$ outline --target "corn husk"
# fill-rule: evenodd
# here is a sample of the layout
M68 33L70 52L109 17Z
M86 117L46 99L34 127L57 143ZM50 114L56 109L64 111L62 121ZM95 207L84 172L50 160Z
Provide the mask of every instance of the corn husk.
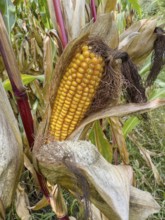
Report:
M121 34L120 38L119 49L127 52L132 60L135 64L139 64L143 62L148 55L150 54L153 49L154 42L156 39L156 35L154 32L155 29L157 24L157 21L152 19L143 19L134 24L123 33Z
M133 173L130 166L120 165L116 166L110 164L100 155L95 146L86 141L78 141L76 142L66 141L64 142L55 142L47 145L43 145L35 154L39 162L39 166L41 171L51 184L57 183L71 191L75 195L82 196L84 192L82 184L83 176L88 181L90 193L90 200L108 219L119 220L124 220L133 219L140 220L136 217L138 212L141 217L140 219L144 219L153 213L158 212L160 207L155 201L150 194L137 189L131 186ZM78 177L82 175L81 181L80 183ZM58 174L60 169L60 175Z
M22 168L23 162L22 143L20 134L17 123L10 105L6 94L3 88L1 82L0 85L0 125L1 123L0 130L0 199L3 204L4 208L6 208L10 206L12 201L13 195L15 191L20 175L21 170Z

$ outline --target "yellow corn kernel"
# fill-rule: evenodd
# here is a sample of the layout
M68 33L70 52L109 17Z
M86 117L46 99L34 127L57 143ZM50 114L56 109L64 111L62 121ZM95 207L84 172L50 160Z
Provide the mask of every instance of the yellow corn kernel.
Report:
M61 141L66 139L73 131L82 120L86 112L90 107L95 95L96 91L101 80L102 74L104 70L104 61L102 57L98 55L91 51L92 48L87 45L83 45L80 50L73 58L71 62L68 67L67 67L60 84L55 101L53 106L49 129L51 135L53 135L55 139Z

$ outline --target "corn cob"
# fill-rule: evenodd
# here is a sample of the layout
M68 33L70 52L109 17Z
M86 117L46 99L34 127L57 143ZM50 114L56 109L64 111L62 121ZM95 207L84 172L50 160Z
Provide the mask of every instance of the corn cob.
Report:
M50 134L57 140L61 141L66 139L74 130L83 118L85 114L91 105L98 87L104 70L104 61L102 57L91 51L91 47L87 45L83 45L78 53L76 53L64 74L59 87L52 110L49 129Z

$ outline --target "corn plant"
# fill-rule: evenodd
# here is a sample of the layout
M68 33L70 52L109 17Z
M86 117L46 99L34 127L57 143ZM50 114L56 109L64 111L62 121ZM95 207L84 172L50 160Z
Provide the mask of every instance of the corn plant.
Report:
M98 212L100 216L105 216L109 219L140 219L142 210L147 210L147 216L159 210L159 206L150 195L135 188L132 184L132 170L129 166L129 155L123 133L126 137L131 130L140 122L135 116L127 121L123 128L119 118L131 113L147 111L164 105L164 99L147 102L144 85L135 64L141 65L151 52L155 41L164 33L161 28L161 33L156 32L156 20L143 20L131 26L127 25L119 31L123 32L119 37L112 11L116 11L116 1L62 1L48 1L51 19L40 16L39 9L47 15L47 8L44 1L29 2L25 13L34 13L32 19L25 21L36 28L32 31L27 32L26 39L21 41L18 37L19 44L14 48L18 56L19 67L26 70L26 74L31 73L31 75L22 75L22 80L26 85L30 84L31 93L36 91L36 97L41 100L31 103L35 110L34 121L28 120L31 127L31 131L26 130L26 117L32 117L29 110L26 116L22 115L26 132L30 147L33 148L34 135L33 124L36 129L36 135L33 152L33 162L35 169L33 173L47 199L42 206L50 204L58 219L69 219L65 202L62 194L61 187L68 189L74 196L83 198L83 202L86 212L81 218L87 219L92 211L91 217L96 217ZM17 98L20 91L13 79L17 78L17 83L22 86L21 78L17 67L14 77L8 67L10 63L4 60L5 65L10 78L14 93ZM141 12L138 2L129 1L128 7L132 6L137 9L139 17ZM4 81L4 87L11 92L9 81ZM45 34L45 28L55 27L56 31L49 31ZM18 7L23 8L23 2L13 1ZM139 201L141 205L139 213L134 209ZM29 160L24 156L26 166L31 163L31 154ZM26 102L27 108L19 108L20 113L30 108ZM85 140L91 140L98 148L98 152L95 147ZM40 87L36 82L37 78L44 84ZM1 52L4 59L6 50L2 47ZM114 166L106 161L117 164L121 163L125 165ZM44 55L44 67L40 60ZM152 206L152 211L147 208L148 204ZM108 189L114 189L116 196ZM91 19L91 23L82 29ZM22 189L18 187L18 196ZM26 24L24 32L29 28ZM51 58L57 58L57 63ZM133 102L127 105L123 102ZM128 213L129 206L133 207ZM141 44L148 45L142 48ZM40 75L40 70L45 75ZM122 3L118 1L118 7ZM19 10L20 16L23 11ZM107 161L103 160L102 154ZM107 185L103 178L108 181ZM105 11L108 14L102 15ZM40 46L45 48L40 50ZM17 66L16 61L13 66ZM125 27L129 29L124 31ZM79 139L83 141L74 141ZM121 178L117 177L119 173ZM35 29L39 30L39 34ZM31 59L31 51L33 59ZM18 104L23 100L19 100Z

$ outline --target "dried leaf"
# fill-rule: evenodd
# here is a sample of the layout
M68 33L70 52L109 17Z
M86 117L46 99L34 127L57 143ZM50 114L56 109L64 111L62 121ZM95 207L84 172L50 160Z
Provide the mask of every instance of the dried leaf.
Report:
M50 194L50 202L52 209L55 213L59 219L62 218L67 215L67 207L64 199L62 193L61 189L59 185L56 185L52 187L52 190Z
M83 181L81 178L81 183L77 182L76 177L76 170L79 169L78 176L82 172L88 182L90 186L90 198L95 205L108 217L110 217L115 220L123 220L128 219L129 201L129 196L130 184L132 181L132 169L127 166L114 166L110 164L100 155L95 146L90 143L86 141L70 142L58 142L54 146L53 143L41 147L39 154L36 155L38 160L40 161L40 168L41 172L43 171L45 176L49 182L53 183L57 183L70 190L76 193L80 192L81 188L77 188ZM59 176L59 172L56 173L57 169L60 170L60 177ZM71 170L68 169L71 165ZM66 161L64 158L66 155ZM63 165L62 161L65 161ZM68 165L66 170L66 164ZM43 166L41 164L44 163Z
M38 164L41 171L50 183L57 183L70 190L76 197L78 193L81 197L83 193L81 187L83 176L88 181L90 189L90 199L95 206L107 217L114 220L129 220L127 219L133 220L146 219L149 215L159 211L160 207L149 193L137 189L131 186L132 180L132 167L121 165L116 166L109 163L100 155L95 146L86 141L78 141L76 142L66 141L64 142L55 142L43 146L36 152L34 152L39 163ZM78 177L82 177L78 182Z
M61 0L61 5L62 7L65 24L66 29L68 34L69 41L74 39L79 36L80 31L85 25L85 0L78 1L72 0Z
M121 124L119 120L119 118L115 117L110 117L109 119L111 127L112 135L113 145L118 148L120 155L122 159L125 164L129 164L129 154L127 150L125 139L123 133Z
M119 41L118 31L116 25L114 18L114 15L111 13L107 13L109 14L100 15L97 19L95 23L91 25L90 36L94 37L98 37L102 39L110 48L115 49L118 47Z
M43 197L42 198L39 202L36 202L38 203L33 206L28 208L35 211L37 211L48 206L49 204L49 203L46 197L45 196Z
M155 29L157 24L156 20L148 20L144 19L144 20L139 21L126 30L120 37L120 40L119 49L128 53L134 63L137 64L141 63L149 54L152 50L153 48L154 42L156 39L156 35L154 32Z
M72 139L78 135L79 133L87 124L99 119L116 116L116 117L120 117L128 115L135 113L143 113L153 109L158 108L165 105L165 99L156 99L152 101L146 103L134 104L133 103L120 105L114 106L110 106L98 112L91 114L86 118L82 121L82 122L76 129L68 138L68 140Z
M11 205L13 195L18 182L23 164L22 142L20 134L17 123L6 94L3 88L1 82L0 84L0 138L0 198L2 201L5 208L6 208Z
M5 220L5 210L2 200L0 198L0 220Z
M52 76L53 68L52 49L52 45L51 38L48 36L47 35L44 39L43 46L44 54L43 58L44 68L45 81L44 82L44 90L45 92L43 92L45 98L45 95L48 95L44 93L49 89L51 77Z
M16 212L20 219L23 220L30 220L31 218L31 216L28 209L29 205L28 197L23 188L22 188L19 184L17 189L15 202Z
M36 170L34 169L34 165L33 165L25 154L24 152L24 165L30 172L31 173L37 187L38 186L39 186L38 178L37 177Z
M160 208L160 207L156 201L155 201L150 193L143 191L140 190L136 188L132 187L131 188L130 206L130 215L129 219L132 220L145 220L152 214L159 212Z
M142 154L143 158L146 162L148 166L149 167L151 168L154 175L154 177L156 181L156 182L158 185L162 185L163 183L163 181L157 169L153 163L151 158L150 155L150 151L144 148L145 147L138 146L139 149L141 154Z
M102 0L99 5L97 11L98 16L100 14L104 14L112 11L115 10L116 5L117 1L118 0Z

